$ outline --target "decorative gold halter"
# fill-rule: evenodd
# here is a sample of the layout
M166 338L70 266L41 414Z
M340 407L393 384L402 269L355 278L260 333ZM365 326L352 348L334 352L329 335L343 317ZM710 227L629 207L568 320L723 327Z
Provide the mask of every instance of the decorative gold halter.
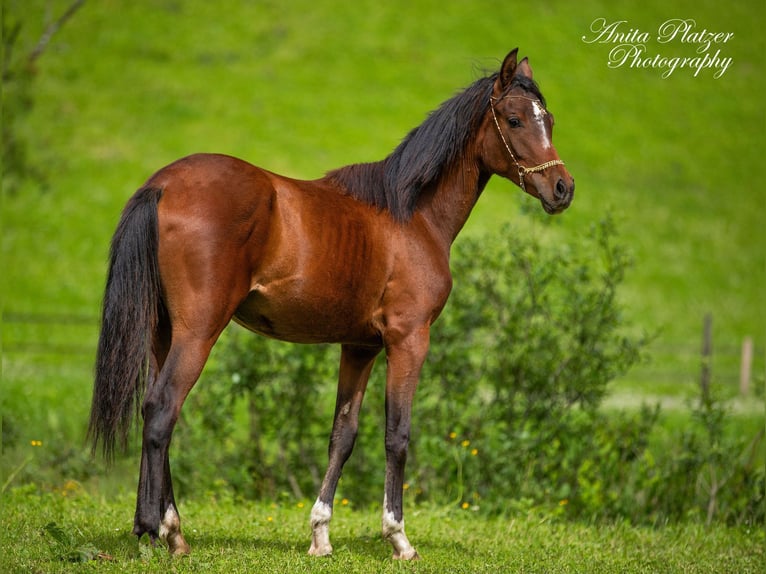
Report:
M493 102L501 99L512 98L525 99L531 101L537 105L538 100L522 96L513 96L509 95L502 98L498 98L490 97L490 107L497 130L502 141L511 158L518 170L519 180L519 184L522 190L526 192L524 180L524 176L531 173L535 173L543 171L548 168L557 165L564 165L563 161L559 159L552 160L533 167L526 167L521 165L514 154L510 145L504 136L499 124L494 107ZM543 113L547 115L547 111L541 106Z

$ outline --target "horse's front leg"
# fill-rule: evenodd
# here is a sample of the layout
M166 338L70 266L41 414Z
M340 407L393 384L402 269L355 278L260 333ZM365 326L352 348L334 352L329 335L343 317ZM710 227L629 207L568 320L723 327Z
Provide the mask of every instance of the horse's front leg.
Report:
M404 530L403 507L403 492L404 476L410 433L412 404L421 369L427 353L429 341L429 327L423 327L387 348L388 362L386 389L386 432L385 436L386 468L382 529L383 537L392 544L394 550L393 559L413 560L420 557L409 541Z
M332 554L332 548L329 538L329 524L332 515L333 501L344 463L351 454L358 430L358 417L367 383L375 358L379 352L380 348L354 347L342 345L339 381L333 426L329 446L329 464L318 497L311 511L312 542L309 551L310 555L320 556Z

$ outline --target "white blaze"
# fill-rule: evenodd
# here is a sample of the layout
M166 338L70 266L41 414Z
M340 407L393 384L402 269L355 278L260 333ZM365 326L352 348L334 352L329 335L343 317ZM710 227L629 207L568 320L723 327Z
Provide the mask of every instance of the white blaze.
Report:
M533 100L532 104L533 106L534 118L538 125L542 141L542 145L544 149L550 149L552 145L545 128L544 117L547 113L539 102Z

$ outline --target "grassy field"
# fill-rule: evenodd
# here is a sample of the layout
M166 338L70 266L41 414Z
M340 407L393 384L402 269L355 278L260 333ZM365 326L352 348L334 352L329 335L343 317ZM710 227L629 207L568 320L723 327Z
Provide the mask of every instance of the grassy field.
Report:
M543 216L537 203L504 180L493 179L464 231L473 235L510 221L519 232L562 243L608 214L615 218L635 261L622 292L627 316L636 330L658 333L652 347L653 362L616 382L612 407L623 408L657 396L674 398L674 424L683 425L684 398L695 392L702 315L714 316L714 373L736 373L740 340L751 335L756 343L755 381L763 386L766 313L761 297L766 278L766 239L759 174L764 128L764 2L736 2L722 11L718 2L652 0L638 4L592 0L576 3L559 0L525 5L480 0L473 2L308 0L244 2L102 0L89 2L57 33L36 66L33 109L20 126L32 165L44 175L11 192L4 188L2 208L2 348L3 481L15 486L45 471L31 463L14 478L10 473L24 465L31 441L40 441L61 459L82 457L99 308L109 240L126 199L155 169L197 150L228 153L289 176L312 178L343 164L381 159L438 104L482 74L494 71L505 54L517 45L529 59L556 120L554 143L578 183L573 208L553 220ZM129 535L132 500L104 501L103 492L123 492L123 482L95 484L76 496L5 491L3 501L3 559L12 571L53 571L66 568L39 532L50 520L67 529L78 543L91 542L117 558L99 565L104 571L199 570L212 561L220 571L253 571L242 565L289 563L297 570L358 571L437 571L463 559L466 572L494 571L509 563L515 571L608 571L711 571L753 571L763 558L763 538L743 531L682 526L656 530L551 523L524 516L497 523L442 512L410 513L408 525L425 561L406 567L387 562L388 550L378 539L378 516L364 512L341 513L335 525L337 552L332 561L314 562L305 557L307 511L280 506L273 523L262 524L271 507L247 504L241 516L201 501L182 506L196 555L178 563L138 551ZM732 40L715 48L733 60L730 68L719 80L709 71L678 70L664 79L661 70L606 66L611 45L582 42L597 17L652 33L669 18L694 18L699 28L734 33ZM6 18L22 20L21 47L32 48L46 24L70 3L65 0L3 0ZM646 45L651 54L693 56L695 46L677 40L663 45L652 39ZM748 412L748 429L763 412L763 399L756 396L736 405ZM60 491L68 483L66 474L47 479Z
M619 524L597 526L532 515L487 520L468 511L427 508L414 509L407 517L408 532L422 559L414 563L393 562L389 545L380 538L378 510L354 510L338 505L332 528L335 552L331 558L317 559L306 555L310 539L308 525L309 502L285 505L215 500L182 504L186 536L193 548L190 557L170 558L164 549L151 549L144 540L140 546L130 532L133 500L124 497L107 501L88 496L75 484L65 485L59 491L40 494L19 491L5 498L0 518L3 546L0 568L3 572L163 572L315 572L340 573L403 572L424 573L439 572L600 573L682 573L734 572L741 574L763 572L764 531L690 525L638 529ZM70 561L81 557L97 559L78 564Z

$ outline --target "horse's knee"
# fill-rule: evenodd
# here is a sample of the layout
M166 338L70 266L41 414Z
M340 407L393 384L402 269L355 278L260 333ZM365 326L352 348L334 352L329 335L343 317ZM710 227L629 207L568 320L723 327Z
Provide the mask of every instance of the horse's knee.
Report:
M395 430L390 430L386 432L385 443L385 448L387 456L393 461L399 464L403 464L406 461L410 437L409 429L399 429Z
M335 455L339 455L344 462L348 459L353 449L358 433L358 420L349 418L347 415L340 414L336 420L333 432L332 431L329 447L329 455L331 459Z

